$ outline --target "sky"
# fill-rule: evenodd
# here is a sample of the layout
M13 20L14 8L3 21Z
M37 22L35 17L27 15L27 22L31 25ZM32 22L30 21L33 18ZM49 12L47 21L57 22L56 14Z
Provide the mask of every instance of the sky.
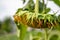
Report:
M23 2L22 0L0 0L0 20L3 20L5 16L10 16L13 17L14 14L14 15L18 8L21 8L26 5L27 2L25 4L22 3ZM57 10L59 10L60 8L56 4L54 4L54 2L51 1L48 1L47 7L51 8L51 10L53 10L53 11L49 12L51 14L53 13L53 11L55 12L57 12ZM60 11L56 14L59 15ZM29 1L27 0L27 1ZM46 0L45 0L46 1Z

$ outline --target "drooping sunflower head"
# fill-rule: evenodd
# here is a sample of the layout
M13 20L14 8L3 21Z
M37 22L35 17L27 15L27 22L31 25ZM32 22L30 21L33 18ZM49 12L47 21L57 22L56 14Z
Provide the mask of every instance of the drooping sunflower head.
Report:
M28 11L20 11L20 12L15 14L14 17L15 21L21 23L22 23L30 27L35 28L51 28L52 26L56 26L58 24L57 20L57 16L56 16L52 14L38 14L40 13L36 14Z

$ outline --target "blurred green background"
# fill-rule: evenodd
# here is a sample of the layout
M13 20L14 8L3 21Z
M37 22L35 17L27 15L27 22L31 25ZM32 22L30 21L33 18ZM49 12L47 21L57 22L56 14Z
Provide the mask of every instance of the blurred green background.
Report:
M16 26L14 22L11 17L5 17L5 18L2 22L0 19L0 40L17 40L16 30Z

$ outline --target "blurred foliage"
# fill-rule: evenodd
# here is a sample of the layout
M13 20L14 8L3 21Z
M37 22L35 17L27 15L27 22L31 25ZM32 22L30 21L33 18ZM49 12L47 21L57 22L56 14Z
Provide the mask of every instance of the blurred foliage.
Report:
M49 39L52 40L58 40L58 35L51 35L53 36Z
M60 0L50 0L52 1L60 7Z
M37 40L38 39L41 38L41 40L44 40L44 38L43 37L44 37L44 34L41 34L42 32L39 32L35 30L34 31L33 30L29 32L26 32L26 36L25 36L24 40L30 40L30 35L33 38L33 40ZM0 36L0 40L18 40L18 37L15 34L10 34L10 35L3 35L3 36ZM53 32L51 32L52 35L50 35L51 37L49 38L49 40L60 40L60 37L59 36L60 36L60 33L56 31ZM56 32L57 34L52 34ZM43 36L41 37L41 35ZM35 33L37 33L35 34ZM32 34L33 33L33 34ZM59 33L59 34L58 33ZM33 35L33 36L32 35Z
M12 28L11 27L11 20L12 19L8 18L6 19L5 19L4 23L3 21L2 29L8 32L10 32Z
M1 36L0 35L0 40L18 40L17 36L14 34L9 34Z
M13 31L13 27L15 26L13 20L9 17L7 17L3 20L5 21L0 21L0 34L2 34L9 33Z
M2 23L0 20L0 28L1 30Z
M52 30L49 36L49 40L60 40L60 31L58 30Z

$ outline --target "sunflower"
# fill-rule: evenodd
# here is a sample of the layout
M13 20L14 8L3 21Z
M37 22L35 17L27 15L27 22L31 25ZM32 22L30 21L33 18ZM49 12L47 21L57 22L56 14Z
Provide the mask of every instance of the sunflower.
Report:
M15 22L22 23L25 25L29 26L29 27L32 27L32 28L51 28L53 26L54 27L54 26L57 26L58 23L58 21L57 21L57 16L55 14L49 14L47 13L47 8L44 9L41 13L39 13L39 5L38 4L40 4L38 3L39 2L39 0L36 0L36 4L35 4L35 11L34 12L32 12L33 10L29 11L29 10L20 10L19 8L15 15L14 15L14 20L15 20ZM45 4L43 8L45 7ZM49 8L48 10L50 10ZM48 12L49 12L49 11Z
M57 20L57 16L56 16L53 14L44 14L40 13L42 14L38 13L37 16L35 15L36 14L28 11L20 11L20 12L15 14L14 16L14 20L17 22L22 23L30 27L35 28L51 28L52 26L56 26L58 24Z

